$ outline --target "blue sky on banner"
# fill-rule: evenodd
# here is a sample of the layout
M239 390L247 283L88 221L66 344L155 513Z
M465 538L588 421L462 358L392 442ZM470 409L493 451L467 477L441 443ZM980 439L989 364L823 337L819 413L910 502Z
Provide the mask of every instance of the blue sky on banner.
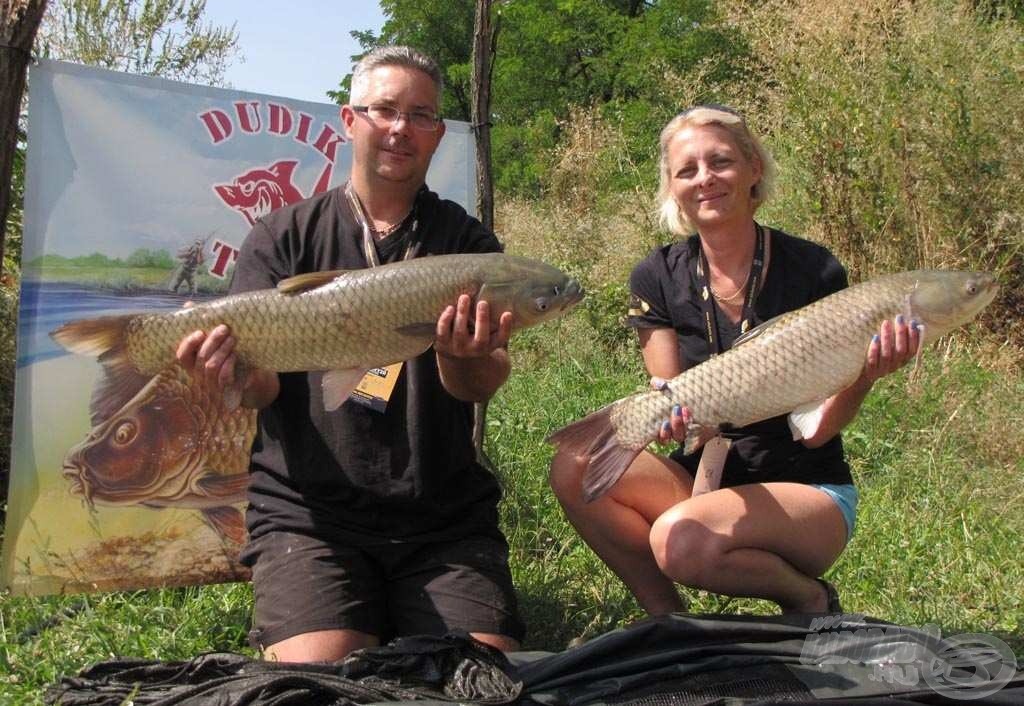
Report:
M225 77L235 89L323 103L330 102L325 91L336 89L342 77L351 71L351 56L360 52L360 45L349 35L352 30L379 32L385 19L377 2L370 0L295 0L291 2L253 2L249 0L207 0L206 16L209 21L222 26L235 24L244 61L236 58Z

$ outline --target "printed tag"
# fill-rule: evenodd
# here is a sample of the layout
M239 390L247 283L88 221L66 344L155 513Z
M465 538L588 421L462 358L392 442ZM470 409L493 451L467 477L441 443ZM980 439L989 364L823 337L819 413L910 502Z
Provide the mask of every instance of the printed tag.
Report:
M404 363L400 362L381 368L373 368L368 371L349 397L350 400L369 407L379 412L384 412L392 395L403 365Z
M725 459L732 442L720 436L715 436L704 445L693 487L692 497L716 490L720 485Z

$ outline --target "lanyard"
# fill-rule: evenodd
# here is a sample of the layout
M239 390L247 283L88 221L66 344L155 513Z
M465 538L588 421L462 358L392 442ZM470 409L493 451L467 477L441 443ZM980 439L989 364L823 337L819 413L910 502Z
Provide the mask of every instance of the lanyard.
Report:
M700 292L700 304L704 319L706 337L708 341L710 355L714 356L722 352L717 326L717 317L709 282L706 272L710 272L704 251L701 246L697 267L697 281ZM742 310L740 329L741 333L749 330L754 314L754 305L763 274L765 243L765 233L763 227L755 223L756 233L756 244Z
M375 267L381 265L372 229L366 216L360 200L352 187L351 181L347 181L345 187L345 193L355 220L361 227L364 256L369 267ZM418 212L419 198L422 190L416 194L412 213L413 219L411 227L407 237L408 241L402 260L409 260L416 256L420 246L418 235L419 221Z

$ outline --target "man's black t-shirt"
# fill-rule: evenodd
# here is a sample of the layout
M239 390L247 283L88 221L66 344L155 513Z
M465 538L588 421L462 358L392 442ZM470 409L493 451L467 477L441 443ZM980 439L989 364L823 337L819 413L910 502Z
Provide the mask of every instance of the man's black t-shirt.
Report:
M684 241L658 248L636 266L630 278L630 291L642 313L628 317L627 324L636 328L674 328L677 333L681 363L684 370L706 361L710 355L697 286L697 265L699 258L699 238L695 235ZM726 487L755 482L783 481L822 484L847 484L852 482L849 467L844 458L841 439L838 435L821 447L811 450L793 438L784 415L730 431L727 435L733 442L726 459L721 486ZM786 312L802 307L846 287L847 279L845 269L825 247L775 230L771 230L769 266L760 292L755 299L753 326ZM739 334L739 326L719 311L715 317L722 350L728 350ZM696 473L701 451L686 455L679 449L670 456L692 473Z
M498 535L496 506L501 494L496 479L476 463L471 437L473 407L450 396L440 382L432 349L405 363L387 408L383 414L350 400L333 412L325 412L311 389L319 389L323 372L280 373L281 392L275 401L259 413L259 427L253 448L247 526L252 539L277 528L361 547L398 541L435 541L482 533ZM282 279L307 272L368 267L362 244L362 230L353 217L343 190L339 188L280 209L258 221L242 245L231 284L232 293L274 287ZM414 213L399 231L376 243L382 264L402 258L413 219L417 221L418 256L502 251L498 239L460 206L424 189L420 192Z

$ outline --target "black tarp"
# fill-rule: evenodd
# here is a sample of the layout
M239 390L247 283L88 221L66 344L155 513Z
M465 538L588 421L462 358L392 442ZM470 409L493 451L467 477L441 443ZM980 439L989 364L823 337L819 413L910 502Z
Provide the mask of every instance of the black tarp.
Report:
M279 664L262 662L231 654L213 654L182 662L115 660L94 666L49 688L46 703L74 706L116 706L130 699L134 704L152 706L251 706L440 703L520 704L527 706L692 706L707 704L772 704L797 702L919 704L1024 704L1024 676L1016 671L1016 660L1006 644L988 635L940 636L937 629L911 628L850 615L844 619L677 615L644 621L600 636L576 648L557 653L521 652L505 656L462 635L402 638L379 648L364 650L337 664Z

